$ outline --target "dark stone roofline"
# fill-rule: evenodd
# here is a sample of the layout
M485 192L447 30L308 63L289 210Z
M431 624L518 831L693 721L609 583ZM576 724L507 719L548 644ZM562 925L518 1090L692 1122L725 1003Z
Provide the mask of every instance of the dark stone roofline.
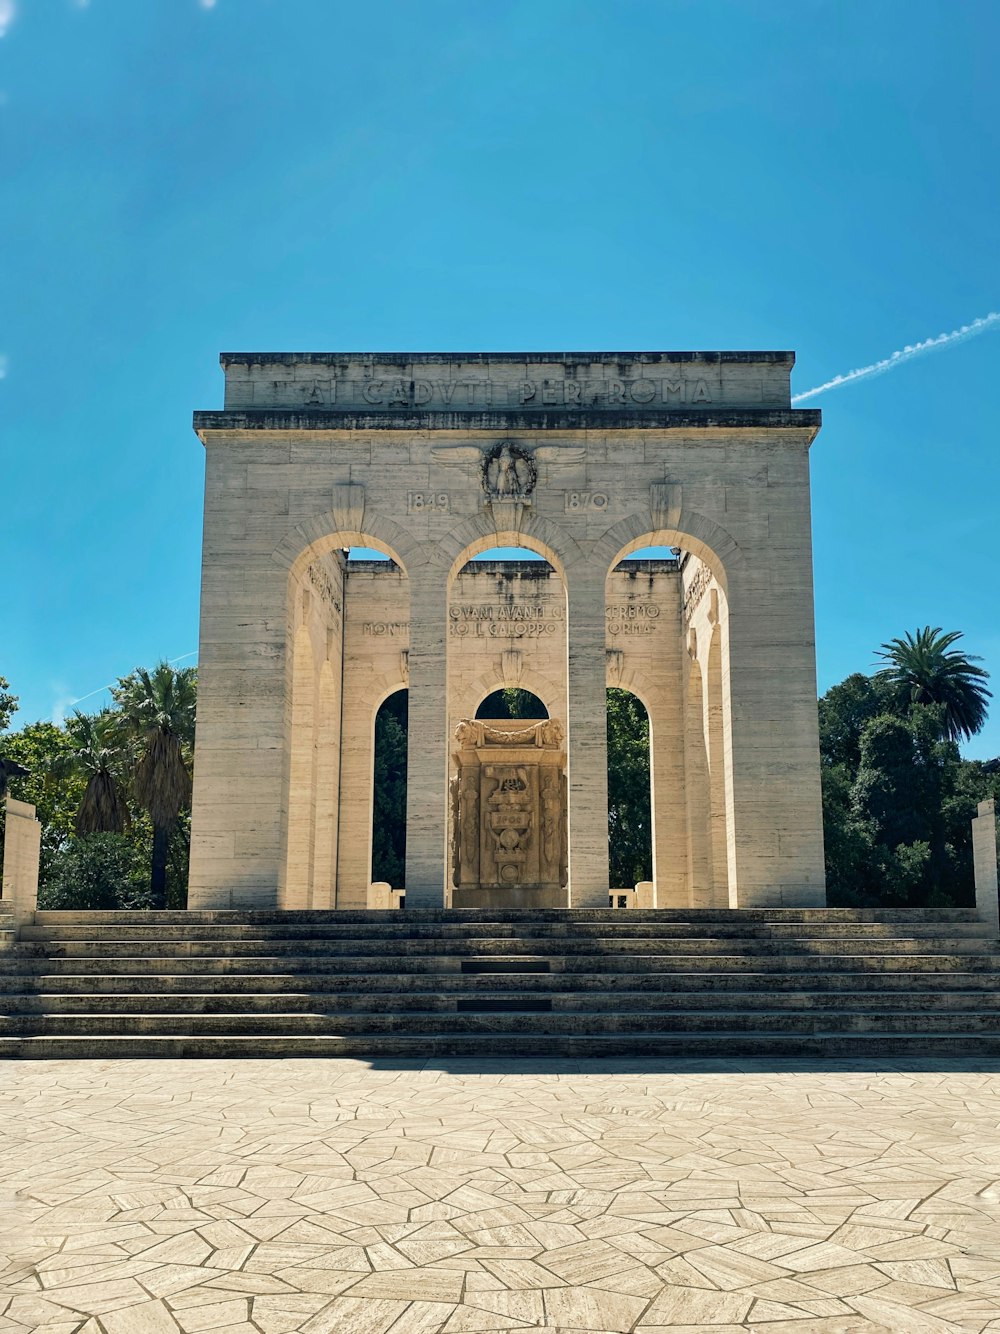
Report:
M294 365L298 364L335 365L360 361L376 365L475 364L504 363L586 365L594 363L667 364L680 363L739 364L763 363L794 366L796 353L786 350L757 351L588 351L531 352L224 352L218 357L223 368L232 364L263 365Z
M819 409L772 409L702 410L640 409L623 413L589 409L544 411L484 410L466 412L401 409L398 413L319 409L242 409L231 411L196 411L193 417L193 427L200 436L204 432L262 430L266 431L449 430L457 431L488 430L523 432L588 430L695 429L783 429L806 430L815 436L823 418Z

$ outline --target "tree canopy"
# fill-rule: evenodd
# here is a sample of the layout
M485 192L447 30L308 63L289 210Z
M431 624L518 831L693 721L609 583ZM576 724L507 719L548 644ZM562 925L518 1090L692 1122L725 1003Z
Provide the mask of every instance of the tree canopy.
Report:
M153 829L151 889L154 908L166 907L166 882L170 839L181 813L190 806L192 788L191 767L193 759L196 706L196 670L192 668L177 670L164 660L151 671L139 667L111 690L119 712L119 732L125 745L134 742L138 753L132 779L135 799L149 815Z
M878 655L886 664L878 675L896 693L900 706L940 706L942 734L953 741L970 738L981 730L986 720L991 693L987 688L988 672L976 665L981 659L950 647L964 636L956 630L945 634L941 628L927 626L914 633L909 632L882 645Z
M889 664L871 676L856 673L832 688L818 701L828 896L830 906L969 906L974 900L970 825L980 799L997 794L1000 763L962 760L956 741L979 730L986 720L987 675L971 658L950 648L961 635L928 628L883 644L880 657Z
M10 684L4 677L0 675L0 733L8 728L11 718L18 708L18 697L10 692Z

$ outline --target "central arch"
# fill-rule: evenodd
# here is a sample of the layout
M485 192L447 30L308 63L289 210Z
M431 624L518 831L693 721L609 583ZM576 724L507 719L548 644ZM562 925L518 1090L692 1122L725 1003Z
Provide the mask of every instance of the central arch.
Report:
M687 514L697 532L693 534L680 527L649 528L636 517L618 523L598 544L607 554L607 634L608 684L635 691L647 709L650 728L654 902L657 907L720 907L730 905L735 838L733 818L730 677L728 668L730 572L742 566L742 553L725 530Z

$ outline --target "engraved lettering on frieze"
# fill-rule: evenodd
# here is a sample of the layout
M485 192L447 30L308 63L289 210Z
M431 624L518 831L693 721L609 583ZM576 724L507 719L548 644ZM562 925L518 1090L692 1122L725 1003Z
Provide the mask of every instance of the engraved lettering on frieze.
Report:
M410 626L409 622L377 621L362 622L362 633L366 636L379 638L404 636L409 634Z
M411 492L407 492L407 512L417 514L427 512L447 513L450 509L450 496L448 492Z
M564 508L565 513L576 513L582 511L592 511L601 512L608 508L610 498L607 493L597 491L593 492L585 491L569 491L565 493Z
M612 636L628 635L647 635L654 632L661 610L657 603L630 603L608 604L606 608L607 631Z
M498 604L456 604L449 609L451 635L455 637L489 638L535 638L553 635L557 632L557 623L563 619L563 609L530 603L502 603Z
M383 409L426 407L446 409L504 407L538 408L618 408L656 404L671 406L698 405L713 403L713 393L706 378L677 375L624 378L614 376L547 378L509 383L481 377L432 380L428 379L375 375L361 379L334 377L303 380L277 379L260 382L260 390L276 405L283 402L305 407L320 408L357 403Z
M308 577L312 586L321 599L337 613L341 613L341 601L333 583L326 571L317 565L313 564L308 567Z

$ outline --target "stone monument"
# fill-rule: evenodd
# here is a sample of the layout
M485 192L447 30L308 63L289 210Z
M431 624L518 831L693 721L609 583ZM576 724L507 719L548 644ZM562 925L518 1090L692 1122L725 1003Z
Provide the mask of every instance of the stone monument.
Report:
M189 902L192 908L364 908L372 879L374 716L390 693L409 691L406 884L406 908L455 905L503 894L576 908L608 904L606 687L631 690L647 708L651 732L653 878L643 893L659 907L821 906L825 902L815 683L808 451L821 423L818 411L791 408L789 352L377 353L264 353L224 353L225 406L194 415L207 460L197 738ZM563 739L525 745L496 724L473 746L455 733L495 690L515 684L536 694ZM472 559L495 548L517 546L544 558L534 563ZM376 548L390 559L377 562L344 559L356 547Z
M566 865L566 821L564 731L559 721L551 720L462 720L456 731L452 826L454 907L565 907Z

